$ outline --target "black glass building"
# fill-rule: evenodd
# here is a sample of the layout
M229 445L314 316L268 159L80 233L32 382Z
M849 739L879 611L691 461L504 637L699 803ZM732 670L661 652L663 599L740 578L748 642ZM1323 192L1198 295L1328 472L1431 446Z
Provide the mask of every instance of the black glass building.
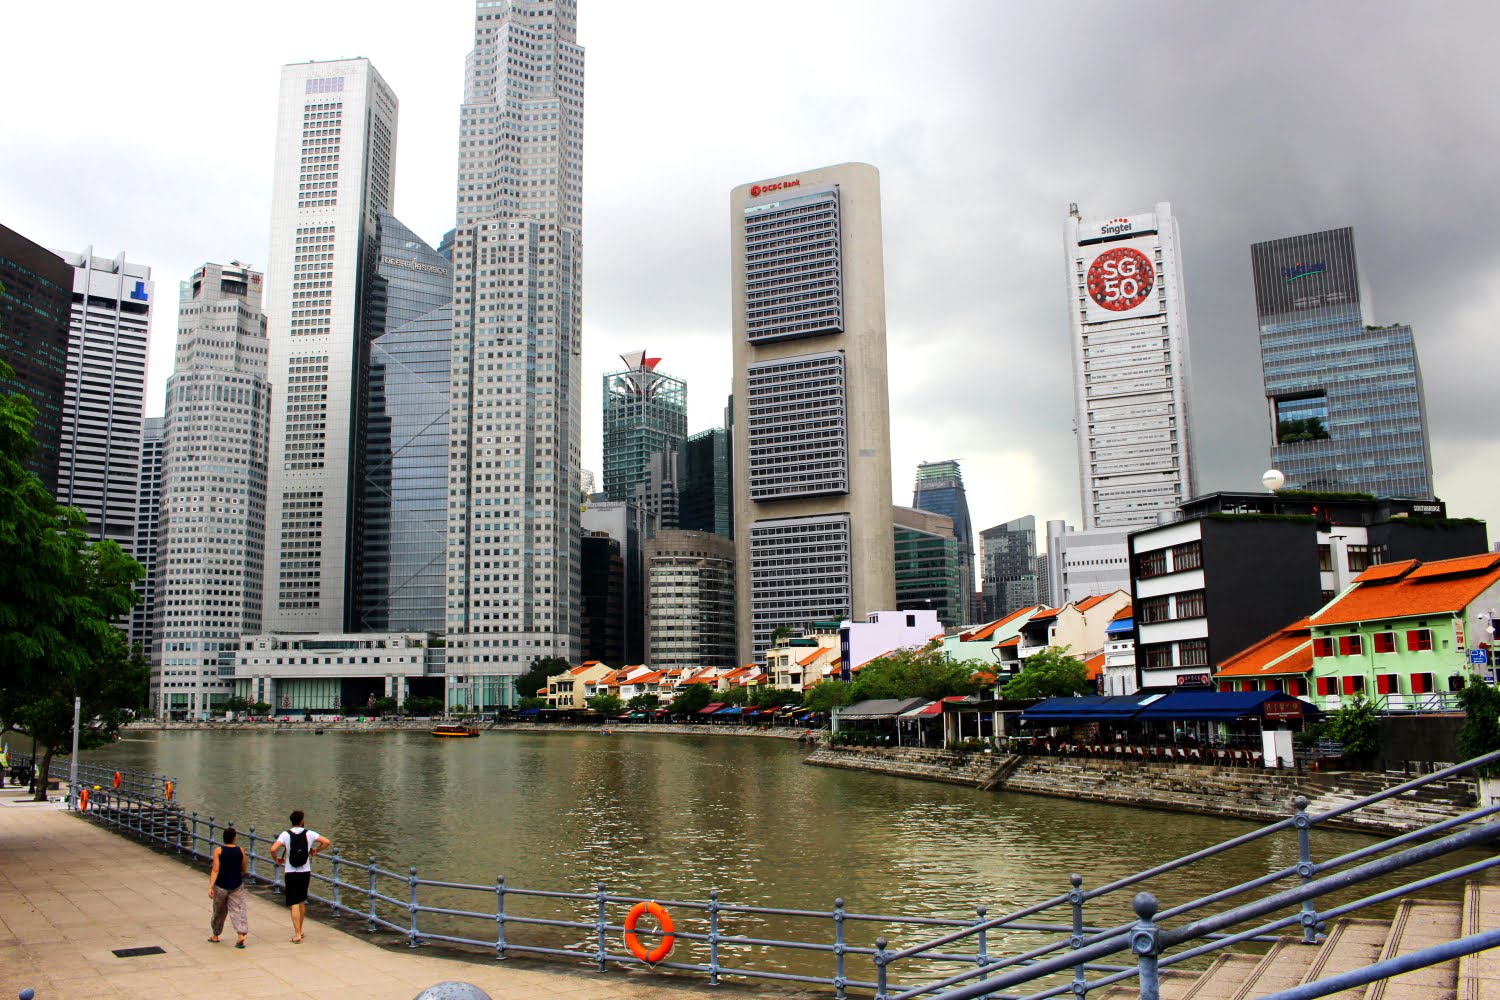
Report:
M678 527L687 530L710 532L725 538L733 538L733 500L729 432L723 428L713 428L688 437L678 448Z
M380 247L366 315L370 352L360 497L362 508L357 580L359 631L445 631L444 561L446 544L452 281L450 263L395 218L382 212L378 224Z
M0 224L0 326L0 357L14 372L12 379L0 378L0 393L17 392L28 397L38 412L32 432L37 448L27 466L41 478L50 493L56 494L58 482L58 450L61 439L74 269L56 254Z
M918 466L913 493L912 508L946 516L953 521L958 563L958 579L962 597L953 609L955 620L962 623L973 619L971 605L974 592L974 536L960 467L957 461L924 462Z
M1412 329L1407 325L1371 326L1362 301L1352 228L1343 228L1254 244L1252 256L1264 383L1272 434L1271 465L1285 475L1288 488L1367 493L1380 497L1432 498L1433 494L1431 454L1419 366Z

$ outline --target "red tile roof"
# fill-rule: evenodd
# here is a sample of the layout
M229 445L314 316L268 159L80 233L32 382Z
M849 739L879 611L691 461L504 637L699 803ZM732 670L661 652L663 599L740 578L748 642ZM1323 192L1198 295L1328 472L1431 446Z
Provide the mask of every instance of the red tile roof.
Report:
M1300 675L1309 673L1313 666L1311 634L1308 619L1304 618L1276 632L1223 661L1214 676L1255 676Z
M809 665L820 656L830 650L824 647L820 647L798 662L799 666L805 667Z
M1116 613L1111 620L1118 621L1131 618L1133 615L1133 605L1127 601L1127 604Z
M1490 587L1500 581L1500 553L1488 553L1483 555L1421 563L1400 578L1362 580L1364 573L1346 594L1311 617L1311 625L1321 626L1459 612L1464 609Z
M1042 606L1034 605L1013 612L1005 617L973 630L959 634L959 640L963 642L988 639L1001 627L1031 613Z
M1016 636L1001 641L995 644L992 648L1003 648L1011 646L1019 646L1020 641L1020 637Z
M1418 561L1413 559L1398 562L1377 564L1370 567L1354 578L1354 582L1365 582L1399 578L1418 565Z
M1095 656L1090 658L1085 661L1085 666L1087 670L1087 675L1089 680L1095 680L1104 673L1105 654L1101 652Z
M1087 611L1115 595L1111 594L1092 595L1074 603L1075 608L1080 612Z
M1047 621L1057 617L1062 608L1047 608L1037 612L1029 621L1028 625L1043 621Z

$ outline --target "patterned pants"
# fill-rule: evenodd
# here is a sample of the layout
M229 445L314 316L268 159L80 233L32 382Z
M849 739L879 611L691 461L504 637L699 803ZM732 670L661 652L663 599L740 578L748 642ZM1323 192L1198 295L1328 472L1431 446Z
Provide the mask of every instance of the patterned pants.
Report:
M211 923L212 934L216 937L220 936L225 923L226 913L229 918L235 931L240 935L248 934L248 916L246 904L246 887L242 885L238 888L229 891L215 885Z

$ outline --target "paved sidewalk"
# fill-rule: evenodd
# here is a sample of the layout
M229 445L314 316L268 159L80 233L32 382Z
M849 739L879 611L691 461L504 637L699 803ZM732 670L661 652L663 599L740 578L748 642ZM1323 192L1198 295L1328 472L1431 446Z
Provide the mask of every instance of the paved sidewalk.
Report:
M320 1000L363 998L411 998L430 985L451 980L474 983L497 1000L682 1000L708 994L737 997L788 996L790 992L708 986L704 980L616 970L600 975L581 965L453 959L378 944L309 916L304 944L292 945L286 909L253 892L248 901L250 933L246 950L235 950L233 928L226 926L221 944L208 943L207 873L67 813L59 804L25 803L24 790L0 789L0 998L15 997L22 988L35 988L37 1000L110 997L316 998ZM155 945L166 953L119 959L112 950Z

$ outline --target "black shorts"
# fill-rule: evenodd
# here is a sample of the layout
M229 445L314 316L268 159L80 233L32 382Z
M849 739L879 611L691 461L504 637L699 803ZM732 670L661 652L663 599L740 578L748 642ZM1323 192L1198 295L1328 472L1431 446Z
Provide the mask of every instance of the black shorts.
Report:
M284 885L285 905L289 907L307 901L311 876L311 872L286 872L284 878Z

